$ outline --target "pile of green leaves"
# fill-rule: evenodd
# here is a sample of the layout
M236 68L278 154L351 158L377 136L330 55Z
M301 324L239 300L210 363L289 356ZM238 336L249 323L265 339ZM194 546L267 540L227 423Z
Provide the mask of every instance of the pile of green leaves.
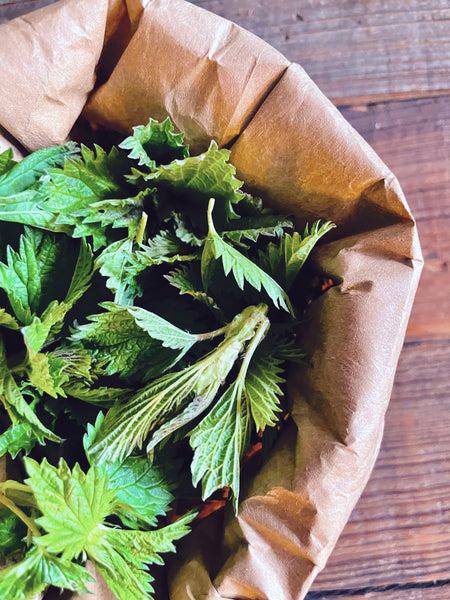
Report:
M174 541L186 534L195 511L165 526L162 521L174 496L200 485L203 499L228 486L237 512L240 486L240 462L253 437L276 425L283 413L282 386L287 361L304 358L296 343L293 298L301 295L297 277L315 243L334 225L314 223L302 233L294 232L290 218L263 209L261 201L243 192L228 153L213 142L205 153L193 157L168 120L161 123L151 120L147 126L136 127L132 136L108 151L69 144L35 152L17 163L9 150L0 155L0 397L2 404L0 454L8 454L19 477L0 483L0 551L5 567L0 573L0 598L27 599L50 586L81 591L91 578L83 564L90 559L118 597L128 600L151 598L152 588L148 564L163 564L160 554L174 550ZM184 491L175 488L174 480L183 481ZM188 479L176 469L191 470Z

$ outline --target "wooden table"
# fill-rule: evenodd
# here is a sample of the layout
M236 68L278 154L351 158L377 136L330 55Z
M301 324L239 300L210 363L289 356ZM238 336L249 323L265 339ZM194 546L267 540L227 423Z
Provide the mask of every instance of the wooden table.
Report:
M398 177L417 221L425 260L425 265L398 368L381 452L371 478L324 571L317 579L306 600L352 599L391 600L449 600L450 596L450 280L449 272L450 250L450 6L447 0L265 0L194 0L196 4L234 21L258 35L281 51L288 59L300 63ZM0 0L0 23L46 4L53 0Z

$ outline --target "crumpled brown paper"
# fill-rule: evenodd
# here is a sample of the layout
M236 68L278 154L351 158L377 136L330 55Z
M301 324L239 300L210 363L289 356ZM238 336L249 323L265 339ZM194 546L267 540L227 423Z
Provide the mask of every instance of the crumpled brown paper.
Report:
M0 27L0 129L2 147L7 143L32 150L64 141L81 113L91 123L128 133L132 126L169 115L195 151L204 150L211 139L228 146L239 177L269 204L295 216L298 225L319 218L336 221L335 238L317 249L312 258L316 270L338 283L310 305L306 317L308 326L300 342L312 358L313 367L292 367L288 382L292 421L286 426L266 464L248 484L238 517L218 512L200 524L180 546L180 560L170 560L167 575L168 592L159 592L162 600L301 600L327 559L367 481L378 452L395 370L422 264L415 224L395 177L301 69L257 37L231 23L181 0L63 0ZM100 600L113 598L99 583L94 596Z

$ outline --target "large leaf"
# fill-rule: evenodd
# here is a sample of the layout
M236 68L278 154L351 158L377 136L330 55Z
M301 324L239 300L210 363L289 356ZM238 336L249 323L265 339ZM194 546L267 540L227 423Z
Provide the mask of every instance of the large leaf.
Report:
M243 194L240 190L242 183L235 176L235 168L228 162L230 151L225 149L219 149L216 143L212 141L207 151L197 156L186 158L182 160L175 160L167 165L162 165L147 177L158 189L166 187L173 193L178 191L182 192L185 204L182 208L186 214L195 220L196 214L203 215L210 197L216 198L219 218L224 224L237 217L233 207L243 198ZM170 202L170 192L167 198Z
M109 375L118 373L121 378L128 378L138 376L145 381L157 376L176 363L196 340L196 338L178 329L156 315L142 309L125 308L112 303L105 303L101 305L108 310L100 314L89 316L90 323L79 326L72 336L73 340L81 342L87 347L95 351L95 358L104 365L104 374ZM159 327L164 323L166 328L160 331ZM184 346L180 346L182 337L184 341ZM138 318L131 312L136 311ZM171 337L174 341L171 346ZM154 337L150 334L153 330Z
M77 464L71 471L62 459L57 467L52 467L45 459L41 464L26 458L26 467L30 477L27 482L33 491L42 515L36 522L46 532L34 540L40 547L44 546L47 552L62 554L61 561L68 561L85 554L90 558L106 580L112 591L122 600L150 600L149 595L153 590L151 585L152 577L146 568L151 563L164 564L158 553L174 551L174 541L188 533L188 525L195 515L189 514L172 524L154 531L123 530L108 524L105 518L116 513L118 503L117 488L111 489L109 479L104 469L91 467L85 475Z
M108 489L108 477L98 469L93 466L85 475L77 463L71 471L62 459L57 467L52 467L45 458L40 464L27 457L26 468L30 478L25 482L31 487L42 515L36 522L47 532L39 538L39 544L44 546L52 553L62 553L63 559L71 560L80 556L90 540L93 531L104 521L107 516L113 513L116 500L115 491Z
M64 145L52 147L48 149L37 150L14 165L0 176L0 198L4 196L9 197L20 194L31 187L44 175L51 169L63 165L66 159L73 156L78 151L73 141ZM21 220L18 212L15 219L6 218L5 220L10 220L27 224L31 224L26 219L26 214L24 213ZM2 209L0 209L0 220L3 220L5 215L8 216L3 210L3 202L0 202Z
M45 232L32 228L26 228L24 235L20 236L19 253L7 246L7 264L0 263L0 287L4 288L17 319L25 325L31 325L34 315L46 309L54 315L43 315L42 320L49 329L60 320L73 304L78 300L88 287L92 274L92 251L84 241L81 243L75 268L72 257L74 242L61 235ZM55 298L61 297L66 293L64 309L56 315L55 308L58 303ZM66 286L68 278L71 283L68 291ZM72 278L67 276L74 269Z
M249 340L253 343L253 339L261 324L267 321L265 314L268 308L264 305L248 307L233 319L229 325L217 332L225 332L225 339L212 351L193 364L177 372L170 373L157 379L141 390L125 402L116 405L108 412L91 449L98 463L124 460L136 447L141 448L149 434L156 434L154 439L149 442L148 450L164 437L191 420L192 415L197 415L199 411L206 410L213 401L220 387Z
M237 510L240 487L240 461L248 444L250 432L250 416L247 400L243 393L242 384L237 380L228 388L205 418L195 427L191 434L190 443L194 451L194 455L191 467L194 486L202 480L202 497L206 500L215 490L228 486L233 492L235 513Z

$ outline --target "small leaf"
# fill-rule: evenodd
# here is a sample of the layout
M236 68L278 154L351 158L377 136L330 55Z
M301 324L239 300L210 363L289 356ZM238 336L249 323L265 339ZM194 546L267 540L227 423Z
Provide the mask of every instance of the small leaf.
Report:
M221 236L226 238L235 244L239 244L247 248L248 246L244 241L256 242L261 235L265 236L278 237L283 236L285 228L292 228L292 221L286 217L278 215L266 214L259 215L261 216L242 217L238 220L232 222L233 228L221 232Z
M2 456L8 452L13 459L23 450L27 455L38 442L37 437L32 432L30 428L24 423L16 425L10 427L0 435L0 456Z
M189 154L188 148L183 143L184 134L175 134L173 131L173 125L168 117L162 123L151 119L146 126L138 126L133 128L133 135L127 138L121 143L119 147L126 150L130 150L129 158L138 160L138 165L146 166L150 169L155 169L158 164L166 164L171 162L176 159L185 159Z
M12 148L9 148L0 153L0 176L2 176L12 169L13 166L18 163L14 160L14 156Z
M207 291L213 271L213 266L216 260L221 258L225 275L228 275L231 271L240 289L244 288L244 281L246 281L253 287L259 291L263 288L266 291L276 307L280 306L293 314L293 309L289 299L286 293L276 281L249 259L231 246L222 240L215 230L212 218L212 212L215 200L211 199L208 211L209 233L203 250L201 267L202 273L202 280Z
M198 335L187 332L181 329L154 313L139 307L128 307L128 312L134 317L136 324L152 338L161 341L163 346L169 348L182 350L184 355L201 337Z
M0 557L5 557L14 552L24 550L26 545L24 539L26 538L27 528L25 524L13 513L7 508L0 507Z
M36 437L41 444L45 438L54 441L61 442L61 439L41 423L31 406L27 403L7 366L5 348L2 340L0 337L0 399L3 403L13 425L18 425L23 424L29 429L30 433Z
M213 298L201 289L202 287L201 276L196 277L192 270L187 267L181 267L164 276L169 282L172 285L180 291L180 294L186 294L213 310L217 315L219 319L224 320L221 310Z
M114 292L114 301L119 304L126 305L132 304L136 297L141 297L143 292L143 288L139 278L140 273L144 270L145 265L133 260L133 240L128 238L114 242L106 247L96 260L96 268L99 268L101 274L107 278L106 285L110 290Z
M0 597L10 600L24 600L29 599L44 591L50 585L82 593L89 591L84 584L94 580L84 567L77 564L60 558L48 552L43 547L32 547L27 553L24 560L13 566L0 571Z
M6 312L6 310L2 308L0 308L0 326L5 327L8 329L17 330L20 328L19 324L17 323L16 319Z
M260 262L263 268L269 273L287 289L290 289L297 275L303 266L311 251L322 236L336 226L330 222L325 222L320 227L320 222L316 221L312 226L310 231L307 225L302 236L296 231L292 236L286 233L281 239L279 245L272 243L269 244L265 252L260 252Z

